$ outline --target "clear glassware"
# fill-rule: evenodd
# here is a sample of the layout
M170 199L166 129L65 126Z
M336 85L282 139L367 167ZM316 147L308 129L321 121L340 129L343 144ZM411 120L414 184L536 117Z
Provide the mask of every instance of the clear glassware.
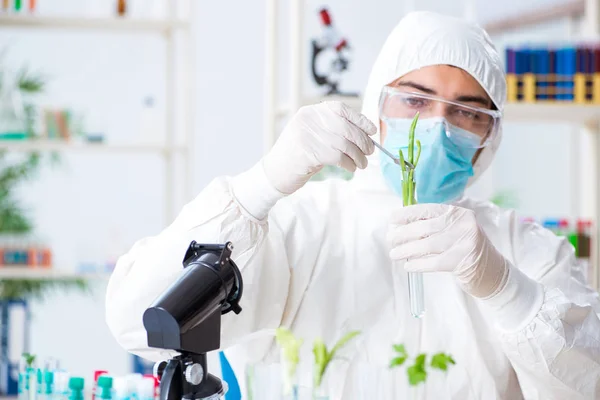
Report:
M419 318L423 317L425 310L423 279L422 273L408 272L408 284L410 312L415 318ZM403 201L403 206L408 206L417 204L415 197L414 189L416 186L414 179L410 185L403 181L403 188L404 192ZM411 186L412 190L408 190L407 186Z

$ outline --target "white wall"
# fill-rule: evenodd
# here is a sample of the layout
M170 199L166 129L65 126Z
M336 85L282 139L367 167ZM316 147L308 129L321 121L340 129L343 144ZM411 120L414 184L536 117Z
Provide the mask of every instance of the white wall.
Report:
M139 238L157 233L164 225L162 218L164 181L159 156L67 154L62 167L45 171L37 181L23 188L23 198L30 204L42 235L51 239L58 268L70 268L81 258L113 257L125 251ZM194 192L198 191L217 175L238 173L252 165L261 156L263 116L264 1L197 1L195 20L196 82L196 135ZM106 131L110 141L135 138L137 115L142 97L149 94L157 96L160 107L164 106L164 47L159 38L141 36L31 32L0 29L0 47L10 43L9 57L14 66L24 62L49 74L52 79L44 102L83 109L89 119L89 129ZM508 123L505 128L505 140L493 168L472 191L479 196L488 197L498 188L518 189L523 214L537 216L570 214L574 208L572 199L564 188L573 172L563 166L569 164L569 129L562 126L539 125L525 128ZM119 374L128 371L130 359L114 342L103 322L103 283L97 283L94 295L58 294L34 306L32 350L42 356L58 356L69 370L89 376L94 369L106 369ZM371 65L388 33L403 14L402 1L385 1L338 0L329 2L335 22L355 48L354 62L345 87L351 90L363 90ZM91 8L104 9L102 0L82 2L75 0L40 2L41 11L81 13ZM417 4L418 9L430 9L458 15L462 12L462 2L428 0ZM322 2L308 0L306 35L318 34L316 9ZM544 37L561 38L565 26L552 25ZM497 12L487 6L476 9L481 19L486 21ZM282 25L286 26L287 13L282 6ZM286 34L282 32L282 48L286 46Z

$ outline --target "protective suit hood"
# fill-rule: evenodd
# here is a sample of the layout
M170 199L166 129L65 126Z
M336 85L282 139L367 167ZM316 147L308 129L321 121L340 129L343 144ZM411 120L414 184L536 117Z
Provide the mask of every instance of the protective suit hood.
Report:
M506 84L502 61L487 33L480 27L460 19L431 12L411 12L402 19L388 37L379 54L372 69L364 95L362 113L366 116L379 128L379 116L378 103L382 87L405 74L423 67L435 65L450 65L463 69L479 82L499 110L503 110L506 97ZM377 151L369 157L369 167L362 171L357 171L355 179L362 185L385 185L379 169L379 155ZM502 130L500 125L497 137L480 154L474 166L474 175L469 181L470 186L489 166L501 142ZM379 131L374 139L379 142L380 136Z

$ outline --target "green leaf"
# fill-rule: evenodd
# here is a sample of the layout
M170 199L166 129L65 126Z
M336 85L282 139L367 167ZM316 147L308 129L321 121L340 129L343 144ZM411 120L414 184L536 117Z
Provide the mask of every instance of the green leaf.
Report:
M420 383L425 381L427 377L427 373L425 367L427 354L421 353L416 358L413 365L407 369L408 376L410 385L416 386Z
M38 93L43 91L46 83L44 78L40 75L35 75L30 72L27 68L22 68L19 73L17 80L19 89L24 92L29 93Z
M435 368L439 369L443 371L447 371L449 363L450 364L455 364L455 362L451 356L447 354L443 353L438 353L432 356L431 365L434 369Z
M32 354L28 353L23 353L22 356L25 360L26 363L28 367L32 367L34 362L35 362L36 356Z
M407 355L406 349L404 344L395 344L394 346L393 344L393 349L398 353L402 355Z
M296 338L290 330L280 326L276 331L275 337L277 342L281 349L285 367L284 371L285 373L284 390L286 394L291 391L292 381L296 373L297 366L299 363L300 353L300 349L303 343L303 339Z
M400 166L403 172L404 173L408 172L406 170L405 160L402 149L401 150L400 148L399 153Z
M281 327L276 330L276 341L281 348L284 359L290 364L291 372L294 372L296 366L299 362L300 353L300 349L303 343L303 339L297 339L289 329Z
M330 352L328 351L326 346L322 339L318 338L314 341L313 348L313 352L315 359L313 383L314 387L317 388L321 385L323 377L328 366L331 361L339 350L351 340L360 334L360 331L351 331L338 340Z
M320 386L326 367L330 360L330 355L328 354L326 346L322 340L318 338L314 341L313 348L313 352L315 359L314 378L313 376L314 383L314 387L317 388Z
M427 373L422 365L415 364L407 369L407 373L410 385L415 386L419 384L420 383L425 382L427 377Z
M404 344L394 344L393 347L392 345L393 349L397 354L397 356L391 360L390 364L390 368L392 368L403 365L408 358L408 355Z
M422 148L420 140L416 140L417 150L417 156L416 156L414 164L413 164L415 168L417 167L420 157Z
M426 354L422 353L418 355L415 360L415 365L418 365L424 367L426 362Z
M405 362L407 358L408 357L402 356L398 356L400 357L396 357L391 360L390 365L389 367L392 368L403 365Z
M417 112L411 124L409 131L408 155L408 161L412 164L414 165L414 138L417 121L419 117L419 113Z
M330 355L332 359L340 349L344 346L351 340L357 336L360 335L360 331L351 331L344 336L340 339L338 341L334 346Z

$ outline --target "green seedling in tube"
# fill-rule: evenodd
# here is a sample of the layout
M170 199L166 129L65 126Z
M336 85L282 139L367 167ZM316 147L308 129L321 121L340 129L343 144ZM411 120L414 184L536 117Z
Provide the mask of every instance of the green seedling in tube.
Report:
M421 142L415 139L415 131L419 115L417 112L412 122L409 131L408 156L408 162L412 167L407 166L404 155L402 150L399 151L400 164L402 171L402 184L403 206L409 206L417 204L416 195L416 183L414 175L421 153ZM411 313L415 318L421 318L425 312L424 303L423 282L421 273L408 273L409 300ZM415 155L415 143L416 145L416 158Z
M290 330L283 327L281 327L276 330L276 341L280 347L282 352L282 360L284 364L284 394L287 395L291 394L296 378L296 372L300 356L300 349L303 343L303 339L296 338Z
M327 368L332 360L333 360L338 351L354 338L360 334L360 331L351 331L338 340L337 342L329 352L324 342L320 339L315 340L313 345L314 365L313 388L316 389L320 387Z

